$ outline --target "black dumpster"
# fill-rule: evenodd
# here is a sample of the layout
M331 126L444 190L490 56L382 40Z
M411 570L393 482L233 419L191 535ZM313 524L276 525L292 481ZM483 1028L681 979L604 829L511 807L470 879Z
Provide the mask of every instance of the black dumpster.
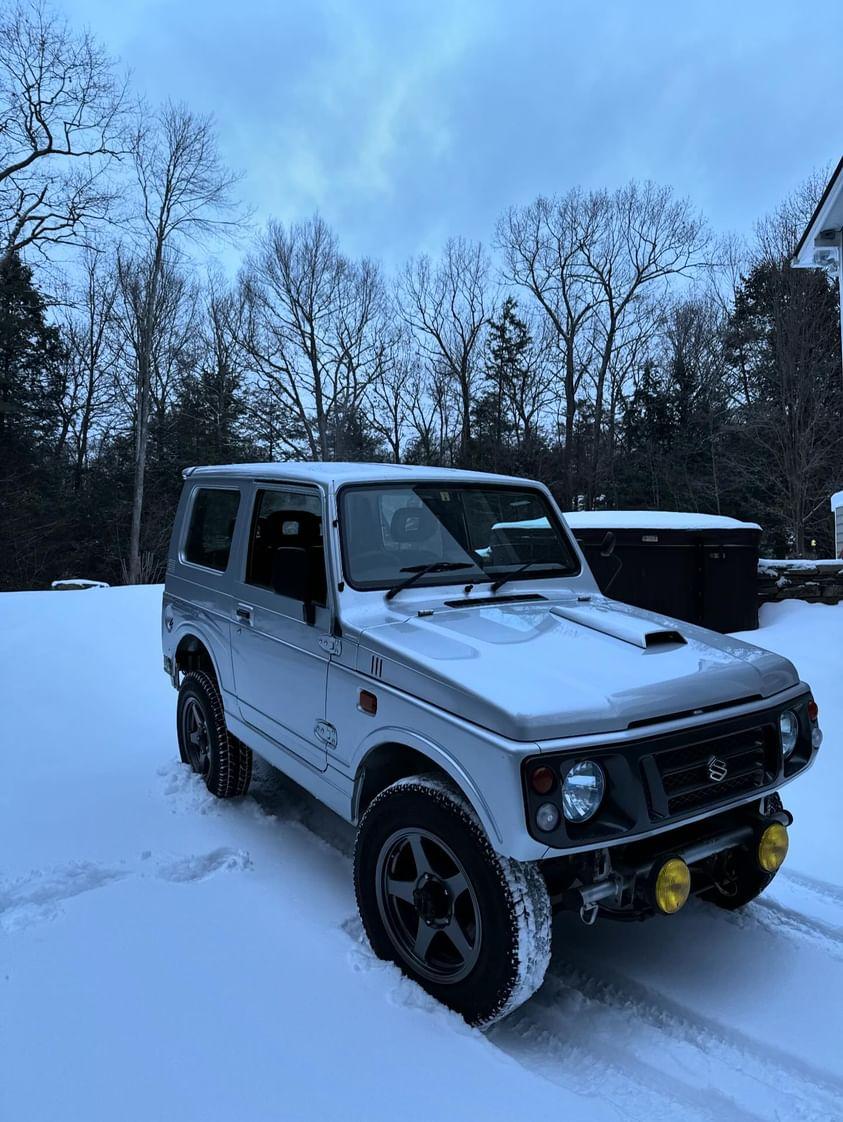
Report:
M566 513L566 518L586 557L601 590L615 599L722 632L757 629L758 625L757 567L761 529L757 525L719 516L643 511L591 511Z

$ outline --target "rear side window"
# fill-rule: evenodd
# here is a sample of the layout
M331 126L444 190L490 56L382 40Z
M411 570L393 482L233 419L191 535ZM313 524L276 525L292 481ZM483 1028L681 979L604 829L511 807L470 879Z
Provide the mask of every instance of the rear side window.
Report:
M227 568L240 498L240 491L212 488L200 488L195 494L184 552L185 561L221 572Z

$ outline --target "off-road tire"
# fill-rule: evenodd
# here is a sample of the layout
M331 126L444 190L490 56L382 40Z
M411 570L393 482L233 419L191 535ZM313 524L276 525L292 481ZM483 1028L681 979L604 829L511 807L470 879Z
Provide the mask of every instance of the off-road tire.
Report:
M218 798L233 798L247 794L252 772L252 752L248 747L228 732L221 698L214 679L205 671L197 670L184 673L179 690L177 713L177 728L181 760L203 777L209 791ZM185 723L189 709L196 705L203 718L207 732L207 756L204 766L199 766L187 743Z
M379 958L395 962L404 973L442 1003L462 1015L469 1024L483 1028L500 1019L526 1001L541 985L551 956L551 910L546 884L537 865L522 863L495 853L474 811L462 795L437 777L418 776L400 780L377 795L364 813L358 829L354 855L354 882L359 912L372 949ZM408 960L384 918L383 891L377 887L384 868L382 855L393 837L415 827L446 845L462 865L472 896L480 912L481 934L475 962L466 976L456 981L436 981L419 973Z
M764 892L774 878L775 874L766 872L758 867L753 855L747 850L737 850L728 855L731 864L730 875L723 887L716 883L698 894L699 899L725 910L734 911L744 907Z

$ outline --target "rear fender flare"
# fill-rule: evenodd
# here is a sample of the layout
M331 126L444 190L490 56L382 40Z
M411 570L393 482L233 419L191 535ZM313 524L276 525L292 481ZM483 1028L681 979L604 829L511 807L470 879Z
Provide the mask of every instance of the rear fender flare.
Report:
M212 643L201 627L195 625L195 621L186 621L176 626L172 634L173 642L173 668L174 677L178 672L176 668L176 658L179 647L184 639L194 639L201 644L207 652L213 667L215 676L221 690L223 686L223 679L220 674L220 666Z

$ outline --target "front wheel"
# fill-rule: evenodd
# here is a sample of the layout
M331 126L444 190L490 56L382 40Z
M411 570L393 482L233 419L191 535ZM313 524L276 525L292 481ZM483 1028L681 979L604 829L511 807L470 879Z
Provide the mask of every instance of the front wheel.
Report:
M465 799L437 778L415 777L394 783L374 799L361 820L354 855L354 877L358 906L369 941L378 957L392 961L442 1003L460 1013L470 1024L481 1026L493 1023L527 1000L541 984L550 958L551 912L546 886L538 867L500 856L493 850L479 821Z

